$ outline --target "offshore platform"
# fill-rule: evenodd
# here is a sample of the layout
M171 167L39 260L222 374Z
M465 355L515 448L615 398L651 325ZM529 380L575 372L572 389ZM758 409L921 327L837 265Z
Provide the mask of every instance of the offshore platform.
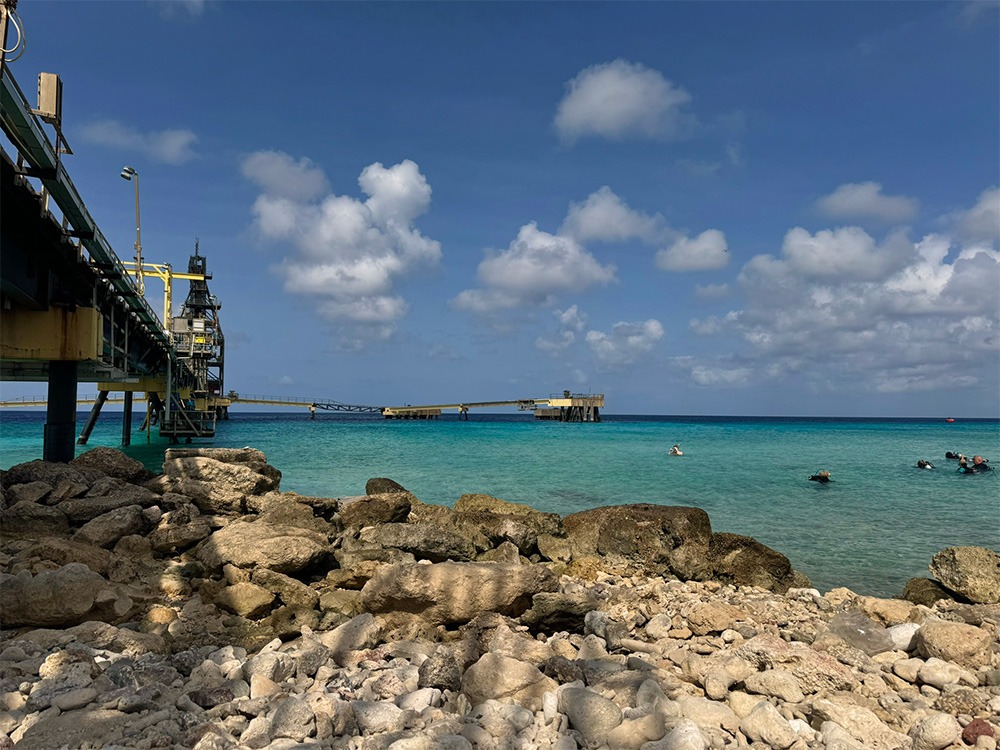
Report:
M194 254L189 257L187 273L174 273L168 264L143 264L147 275L155 275L164 281L164 316L173 350L162 373L123 382L98 382L99 390L90 414L77 442L82 445L87 443L103 407L112 392L123 391L126 408L123 418L122 442L126 446L130 443L132 394L137 391L146 393L147 411L139 430L148 433L155 425L160 436L169 438L173 444L182 439L214 437L218 418L227 418L231 400L224 396L225 339L219 318L220 302L209 290L206 258L200 254L197 239ZM189 280L189 291L178 315L174 316L171 309L172 285L174 279ZM125 263L130 272L135 263Z
M37 105L31 106L10 71L19 54L8 55L8 27L17 28L16 0L0 0L0 29L4 52L0 62L0 123L5 140L0 145L0 192L4 209L0 231L0 380L48 382L43 458L53 461L70 461L75 453L74 442L86 443L110 393L121 392L125 406L122 424L122 444L130 444L133 397L136 392L146 394L146 435L154 425L170 441L214 436L217 418L226 416L229 402L223 394L224 339L219 321L219 301L209 292L206 262L196 245L185 272L174 272L169 264L148 263L142 256L137 169L125 167L120 175L135 186L136 228L135 261L122 261L98 227L66 169L67 156L73 153L63 133L62 81L55 73L38 74ZM76 440L77 387L80 382L97 382L99 391L86 426ZM163 317L158 317L146 299L144 278L157 277L164 282ZM173 284L178 280L190 281L190 290L177 317L172 312Z

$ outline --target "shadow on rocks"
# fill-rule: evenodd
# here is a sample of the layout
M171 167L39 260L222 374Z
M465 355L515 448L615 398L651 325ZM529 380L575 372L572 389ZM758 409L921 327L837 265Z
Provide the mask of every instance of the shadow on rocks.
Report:
M565 518L484 495L464 495L450 508L424 503L391 479L373 478L359 497L310 497L280 491L281 473L256 449L169 449L159 476L118 451L99 447L64 465L33 460L0 475L0 744L30 750L57 747L200 748L288 748L307 741L327 748L346 747L351 738L372 738L371 747L388 747L392 736L410 748L431 724L446 746L460 747L527 732L534 715L558 714L557 677L596 685L622 672L625 657L611 659L608 650L648 653L635 630L645 619L616 620L601 610L613 607L607 582L621 577L707 579L721 571L735 580L752 569L754 585L786 590L793 572L786 558L746 537L713 534L704 510L650 505L597 509ZM564 719L536 730L554 740L567 730ZM620 677L622 695L636 695L636 676ZM680 638L684 625L662 630ZM476 716L475 729L458 718ZM651 720L662 737L666 725ZM605 706L584 691L583 699Z

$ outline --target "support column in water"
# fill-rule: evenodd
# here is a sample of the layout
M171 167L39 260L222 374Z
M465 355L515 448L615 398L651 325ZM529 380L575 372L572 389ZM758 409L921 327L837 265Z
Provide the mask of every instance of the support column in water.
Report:
M133 408L133 391L124 391L124 407L122 423L122 446L126 446L130 445L131 439L132 414Z
M107 400L109 391L105 390L101 390L98 394L97 398L86 423L77 441L77 445L86 445L101 412L103 406Z
M75 454L76 421L77 375L78 362L74 361L49 361L49 372L46 422L44 428L43 457L44 461L67 463L73 459Z

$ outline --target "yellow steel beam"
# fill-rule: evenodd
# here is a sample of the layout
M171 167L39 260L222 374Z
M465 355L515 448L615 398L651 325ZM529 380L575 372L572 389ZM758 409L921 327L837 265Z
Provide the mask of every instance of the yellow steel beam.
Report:
M163 324L172 338L172 283L174 279L187 280L197 280L204 281L208 279L207 275L173 271L170 263L142 263L142 275L151 275L163 281L164 285ZM123 265L128 273L136 278L140 275L135 261L122 261Z
M82 361L99 359L102 353L103 319L96 308L77 308L73 310L59 307L54 307L43 311L34 311L15 308L4 312L0 320L0 358L13 360L54 361Z
M164 393L166 389L165 376L145 376L125 382L115 381L106 381L97 383L97 389L112 392L153 392Z

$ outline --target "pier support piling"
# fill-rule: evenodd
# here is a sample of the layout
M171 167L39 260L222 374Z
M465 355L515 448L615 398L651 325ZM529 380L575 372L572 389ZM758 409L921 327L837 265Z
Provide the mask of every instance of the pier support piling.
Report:
M54 360L49 362L49 371L46 422L44 426L43 457L44 461L67 463L73 459L75 454L77 381L78 365L77 361L64 361Z
M106 402L110 391L104 390L99 391L96 400L85 425L77 441L77 445L86 445L100 415L103 406Z
M133 412L133 391L124 391L124 406L122 422L122 446L127 446L131 444L132 411Z

